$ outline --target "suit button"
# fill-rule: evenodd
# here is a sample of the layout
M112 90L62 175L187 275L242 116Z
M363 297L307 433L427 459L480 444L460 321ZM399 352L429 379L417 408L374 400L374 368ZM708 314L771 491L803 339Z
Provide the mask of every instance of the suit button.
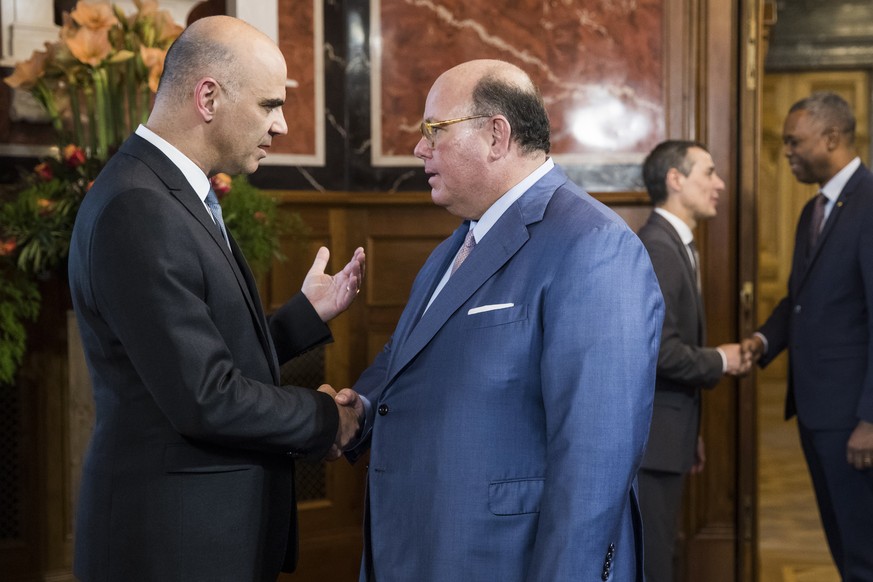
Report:
M795 305L794 309L794 313L796 314L800 314L801 312L801 305Z
M384 416L388 414L390 410L390 409L387 405L387 404L382 403L378 408L378 414L382 416Z

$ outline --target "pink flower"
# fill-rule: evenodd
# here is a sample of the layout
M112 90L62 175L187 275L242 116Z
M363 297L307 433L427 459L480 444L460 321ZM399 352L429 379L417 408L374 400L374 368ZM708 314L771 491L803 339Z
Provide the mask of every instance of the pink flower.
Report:
M63 148L63 159L70 168L76 168L82 165L86 161L86 157L84 151L74 144L69 144Z
M230 192L232 188L232 178L225 173L218 173L211 178L211 183L213 190L216 192L216 196L220 199Z
M51 166L46 162L42 162L35 167L34 171L38 176L38 177L44 181L49 181L53 179L53 172Z

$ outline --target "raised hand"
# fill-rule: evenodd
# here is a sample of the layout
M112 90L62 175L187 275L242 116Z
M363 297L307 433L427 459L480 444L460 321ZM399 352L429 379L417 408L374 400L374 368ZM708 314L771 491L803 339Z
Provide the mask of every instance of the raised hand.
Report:
M331 320L349 307L360 290L365 270L365 255L362 247L357 247L350 261L339 272L332 276L325 272L330 255L329 250L325 247L320 247L314 261L303 282L302 291L313 306L324 323Z

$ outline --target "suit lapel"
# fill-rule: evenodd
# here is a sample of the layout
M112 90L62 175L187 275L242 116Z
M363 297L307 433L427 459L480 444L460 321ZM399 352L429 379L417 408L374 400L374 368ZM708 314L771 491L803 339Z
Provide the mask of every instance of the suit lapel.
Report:
M422 282L422 292L413 294L410 298L394 333L394 345L403 345L412 330L420 320L428 301L457 253L469 229L469 221L465 221L456 230L451 237L443 242L434 252L432 257L426 262L419 276Z
M798 245L804 248L798 249L797 259L803 267L797 285L798 290L802 287L828 240L831 232L835 229L842 216L847 210L851 211L852 199L857 185L861 178L861 173L866 170L862 164L851 177L835 202L820 234L816 246L811 248L809 234L813 199L804 207L803 218L798 225L799 232L798 239Z
M526 226L522 221L516 206L509 208L467 258L462 269L458 270L449 280L429 308L411 329L389 371L389 381L411 361L430 341L434 336L470 297L523 246L529 237ZM426 303L431 295L421 298Z
M402 321L403 331L395 335L395 355L389 367L387 380L389 384L419 352L424 349L437 333L479 289L519 251L529 239L528 225L541 220L547 205L557 187L568 180L564 172L557 166L533 186L506 211L477 245L464 264L449 280L426 312L419 318L433 291L459 248L468 229L468 223L464 223L445 244L445 249L424 267L430 270L428 285L422 287L422 291L412 298L408 308L409 318Z
M214 244L218 245L237 281L257 329L261 344L268 358L274 378L278 381L279 374L277 361L274 349L266 327L265 318L252 277L239 249L228 232L234 251L231 251L202 202L181 171L158 149L140 136L134 134L123 145L119 152L137 158L153 171L168 189L168 193L176 199L204 229ZM234 256L234 253L240 257L239 264Z
M668 235L675 245L685 267L684 271L687 278L687 283L693 291L696 305L698 326L698 336L700 340L700 346L705 343L704 309L703 298L697 287L697 279L694 267L689 256L687 246L682 242L681 238L675 228L671 225L667 219L657 213L652 214L655 225L662 229Z

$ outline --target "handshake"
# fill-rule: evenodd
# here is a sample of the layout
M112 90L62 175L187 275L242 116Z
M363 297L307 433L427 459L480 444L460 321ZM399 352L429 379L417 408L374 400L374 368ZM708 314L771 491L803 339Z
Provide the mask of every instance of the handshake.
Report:
M756 363L760 358L764 351L764 344L760 336L753 335L739 343L725 344L718 347L726 357L727 365L725 373L734 376L745 376L751 369L752 365Z
M337 392L329 384L323 384L317 390L331 396L337 406L339 414L339 423L336 438L325 458L332 461L338 459L354 440L360 436L360 431L364 421L365 411L363 401L355 391L347 387Z

